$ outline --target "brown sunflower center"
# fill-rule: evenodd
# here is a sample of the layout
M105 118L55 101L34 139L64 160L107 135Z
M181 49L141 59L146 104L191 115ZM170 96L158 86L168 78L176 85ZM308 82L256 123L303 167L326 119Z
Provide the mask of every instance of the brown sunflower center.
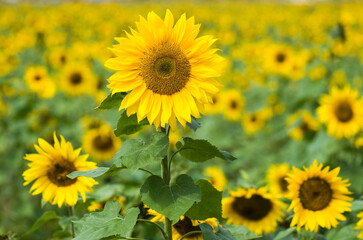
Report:
M283 192L287 192L288 190L288 183L285 178L287 177L285 176L284 176L280 178L279 181L279 185L281 189Z
M112 148L113 148L113 139L109 136L97 136L97 137L93 139L93 146L97 149L102 151L106 151Z
M41 76L39 75L35 75L34 80L37 81L41 80Z
M263 197L257 194L253 194L251 198L239 197L238 196L232 204L232 208L242 217L252 221L258 221L262 219L266 216L268 215L272 208L272 204L270 200Z
M324 180L320 178L310 178L302 183L302 184L299 191L299 196L302 206L306 209L308 209L314 211L318 211L323 209L327 207L332 199L332 191L330 185Z
M254 114L252 114L250 118L251 122L256 122L257 120L257 116Z
M81 83L82 81L82 75L80 73L76 72L74 73L70 76L70 80L73 85L77 85Z
M280 63L284 62L286 58L286 55L283 53L278 53L276 56L276 61Z
M165 95L171 95L182 90L188 81L190 76L191 67L189 61L179 47L171 43L166 42L155 47L150 50L142 60L141 63L140 70L141 70L140 74L144 81L148 89L158 94Z
M233 100L230 102L230 108L233 109L237 109L238 108L238 104L237 101Z
M66 56L65 55L61 55L59 61L60 59L61 64L65 64L66 60Z
M337 106L335 110L335 114L339 121L344 123L349 121L353 118L354 114L351 105L347 102L342 102Z
M173 228L182 236L190 232L196 231L200 231L201 230L199 226L193 226L191 219L187 218L189 217L184 217L183 220L179 220L176 224L173 225ZM200 233L198 233L190 235L190 237L195 237L196 235L200 235Z
M69 160L62 159L62 161L60 161L52 166L50 168L47 173L47 176L50 181L56 185L60 187L71 185L77 181L77 179L71 179L67 177L68 174L72 172L77 170L73 162L67 161Z

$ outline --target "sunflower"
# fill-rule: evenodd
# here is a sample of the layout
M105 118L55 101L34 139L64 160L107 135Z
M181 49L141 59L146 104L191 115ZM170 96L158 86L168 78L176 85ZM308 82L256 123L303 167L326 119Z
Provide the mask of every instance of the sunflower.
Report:
M287 195L288 191L288 183L286 180L287 174L288 174L290 170L290 166L288 164L284 163L285 164L274 164L270 166L267 172L266 177L268 184L271 193L280 195L284 197Z
M168 123L174 130L176 127L176 119L185 127L187 122L191 122L191 116L201 118L200 113L205 114L204 105L212 102L212 95L218 92L219 83L213 79L221 74L220 66L223 59L216 53L217 49L208 48L216 41L210 36L196 38L199 32L200 25L194 25L194 17L187 19L184 13L174 26L174 18L171 12L167 9L164 21L153 12L149 13L147 19L140 16L140 21L136 23L138 31L131 29L131 34L126 33L127 37L115 38L120 44L111 49L117 57L106 60L105 67L118 71L108 79L110 88L113 94L117 92L129 92L121 103L120 109L127 109L127 116L136 113L139 121L147 117L150 124L163 127Z
M328 134L338 139L344 138L349 138L354 136L359 132L363 125L363 98L358 99L358 91L351 89L347 84L343 89L339 89L336 87L332 88L329 95L323 95L319 101L320 105L317 109L318 119L323 123L327 125L327 130Z
M222 208L223 218L227 218L227 224L241 225L245 226L256 234L269 233L275 231L278 221L282 221L284 214L283 210L285 209L286 205L273 194L267 192L267 187L256 189L250 188L248 189L238 188L237 191L230 191L230 197L226 198L222 200Z
M242 120L242 125L244 129L247 134L252 135L259 130L265 126L266 121L272 117L273 113L271 108L265 108L252 113L248 113L243 115Z
M89 153L92 158L98 161L104 161L111 160L116 152L121 147L122 143L120 139L115 136L112 129L108 125L104 124L98 128L91 129L86 132L83 138L83 147L85 151Z
M114 197L107 199L103 201L98 202L96 201L92 201L88 207L87 210L89 211L93 211L102 210L104 207L107 201L111 200L115 200L116 201L120 204L121 208L120 212L122 212L124 207L124 198L122 197L118 197L114 196Z
M79 155L81 150L80 148L74 150L71 143L66 141L63 136L60 136L61 140L60 143L54 132L54 147L43 139L39 138L38 141L39 145L34 145L34 146L38 153L36 154L26 154L24 159L31 161L28 165L30 168L23 172L23 176L25 181L24 185L27 185L35 180L30 190L33 196L42 193L42 197L45 201L55 205L56 203L60 207L64 204L71 206L74 206L77 202L79 192L81 195L84 202L86 199L86 192L92 192L92 186L98 183L92 178L82 176L74 179L69 179L66 175L74 171L84 171L96 168L96 163L86 161L89 155Z
M213 103L207 104L205 106L206 113L211 114L217 114L221 112L222 111L222 107L221 100L222 100L219 94L216 94L212 96L212 102Z
M301 120L300 124L297 126L291 129L289 135L292 139L298 140L302 140L306 136L312 136L319 128L319 124L317 120L313 117L309 111L303 110L295 113L288 117L287 121L287 125L290 126L294 125Z
M292 68L294 57L294 53L292 49L286 45L278 44L276 44L266 49L266 53L264 61L264 66L267 71L274 73L285 75L289 73L289 72Z
M363 212L361 212L357 215L358 219L359 217L360 219L357 223L354 229L361 230L363 230ZM363 231L362 231L358 234L357 238L362 239L363 239Z
M208 180L218 191L223 191L227 184L227 180L226 177L223 172L219 167L215 166L210 166L204 170L204 175L208 176L209 177Z
M92 94L96 91L97 87L97 82L95 77L90 68L86 64L82 64L78 63L79 64L70 64L64 67L63 74L61 80L60 85L63 91L72 96L78 96L84 94Z
M45 67L41 66L32 66L34 67L30 67L26 70L24 78L27 85L30 90L36 93L39 97L44 98L50 98L54 96L56 92L56 87L53 81L49 79L47 71Z
M222 95L222 101L221 106L222 104L223 113L226 119L232 121L237 121L241 119L242 113L244 109L244 99L240 92L234 89L230 89L232 90L226 90Z
M294 215L290 226L297 226L298 231L304 224L306 230L314 231L318 231L319 226L324 227L329 229L338 225L338 220L346 220L342 213L346 211L351 211L349 207L352 205L348 202L353 199L347 196L347 195L352 193L348 189L348 180L342 180L338 175L340 169L339 167L329 171L329 166L323 169L323 164L318 165L317 161L315 160L308 170L305 166L304 171L293 167L293 172L289 174L286 179L289 184L289 197L292 201L289 210L294 210Z

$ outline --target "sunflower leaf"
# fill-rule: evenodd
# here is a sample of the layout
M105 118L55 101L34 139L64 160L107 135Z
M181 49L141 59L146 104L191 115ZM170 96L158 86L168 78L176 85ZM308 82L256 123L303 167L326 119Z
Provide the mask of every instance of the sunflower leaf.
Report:
M236 240L236 238L227 230L219 226L213 229L216 231L214 233L212 226L206 223L204 223L199 226L201 230L203 235L203 239L214 240Z
M147 143L141 139L128 139L124 142L119 150L116 154L117 157L114 158L114 164L118 167L125 166L129 169L134 172L138 169L146 166L155 161L160 160L167 155L168 145L169 147L169 142L168 137L164 134L166 133L158 132L151 135L150 141L151 142Z
M289 228L285 230L279 232L274 239L275 240L279 240L284 238L290 235L295 231L296 231L296 227L293 227Z
M180 143L179 141L176 145L180 153L180 155L189 160L195 162L202 162L206 161L215 157L218 157L225 160L229 160L231 161L237 159L234 157L229 153L225 151L221 151L219 150L213 145L206 140L200 139L194 139L187 137L183 137L184 144Z
M201 200L199 203L195 203L187 212L185 215L192 219L203 220L210 218L216 218L221 221L222 219L221 212L222 214L222 208L221 204L222 198L222 193L213 187L207 180L201 179L195 183L200 187L201 191Z
M126 95L126 93L116 93L112 95L112 93L110 93L102 102L97 108L100 109L104 110L105 109L110 109L114 108L118 106L120 106L121 102Z
M104 210L100 212L91 213L86 215L81 219L77 221L74 221L76 228L76 238L73 240L92 239L99 239L115 235L119 235L123 237L129 237L136 223L137 217L139 213L139 208L132 208L127 211L124 217L119 214L121 208L120 204L116 201L111 200L106 203Z
M228 225L224 225L224 228L228 230L235 238L237 240L243 240L256 239L262 237L259 235L257 235L244 226Z
M200 123L196 120L196 118L192 116L191 119L191 123L188 122L186 123L189 128L190 128L195 132L197 129L201 127Z
M85 171L74 171L68 174L67 177L72 179L76 178L80 176L91 177L97 177L102 175L106 173L109 169L108 167L99 167L94 169Z
M126 111L122 111L121 115L117 123L117 127L114 131L114 132L117 137L121 135L128 135L133 134L139 131L144 125L148 125L148 121L146 118L139 122L138 122L136 114L130 115L132 116L127 116Z
M143 185L140 190L142 201L152 209L163 215L167 217L175 223L178 222L179 218L186 213L191 206L195 203L201 201L201 192L199 186L195 184L193 180L190 176L184 174L177 177L175 184L170 185L166 185L161 177L155 175L151 176L147 179Z
M46 223L52 220L55 220L60 218L57 216L55 211L47 211L43 213L43 215L39 218L37 220L32 226L24 235L28 235L32 233L37 230Z

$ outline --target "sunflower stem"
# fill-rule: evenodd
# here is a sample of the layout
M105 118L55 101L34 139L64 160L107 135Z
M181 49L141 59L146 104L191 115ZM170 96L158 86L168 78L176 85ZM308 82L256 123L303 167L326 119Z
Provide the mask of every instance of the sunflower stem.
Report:
M149 220L141 219L137 219L137 222L144 222L152 224L160 230L163 235L164 239L167 239L167 235L162 227L156 223Z
M68 206L68 210L70 218L71 218L70 225L72 238L75 238L75 233L74 222L73 224L72 219L74 215L74 206Z
M190 236L193 235L198 234L202 234L202 231L191 231L193 232L189 232L183 235L180 239L180 240L185 239L185 238Z

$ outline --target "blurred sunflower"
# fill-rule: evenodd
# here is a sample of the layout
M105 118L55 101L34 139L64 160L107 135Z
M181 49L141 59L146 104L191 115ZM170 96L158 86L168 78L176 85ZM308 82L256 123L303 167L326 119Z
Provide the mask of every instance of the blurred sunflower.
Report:
M39 97L44 98L49 98L53 97L56 92L56 87L53 81L49 79L47 70L45 67L41 66L32 66L34 67L29 67L26 71L24 76L26 84L30 90L36 93Z
M86 115L81 120L82 127L84 131L87 131L91 129L98 128L106 124L104 120L97 118L96 118Z
M96 163L86 161L89 155L80 155L81 148L74 150L71 143L66 141L62 135L60 136L61 140L60 143L54 132L54 147L44 140L40 138L38 140L39 145L33 145L39 154L26 154L24 159L31 161L28 165L30 168L23 172L23 176L25 181L24 185L27 185L35 180L30 190L33 196L42 193L42 197L44 201L56 204L60 207L64 204L66 205L73 206L78 202L78 193L82 194L81 195L84 202L86 199L86 192L92 192L92 186L98 183L92 178L80 176L74 179L69 179L66 175L74 171L84 171L96 168Z
M64 48L58 47L54 47L56 48L51 48L49 53L48 54L48 60L50 64L53 68L60 68L66 65L69 60L70 57L68 56L70 55L66 49Z
M227 184L227 180L225 175L224 173L219 167L215 166L211 166L207 168L203 172L205 176L209 177L208 180L218 191L223 191Z
M63 74L61 78L60 85L63 91L72 96L78 96L84 94L91 94L95 92L97 88L97 83L96 79L91 70L86 64L73 64L65 66L63 70L62 69Z
M242 125L246 133L252 135L259 130L265 126L266 121L272 117L272 109L270 108L266 108L260 110L253 113L248 113L243 115L242 118Z
M104 66L118 71L107 80L111 83L108 86L113 93L131 91L122 101L120 109L126 108L128 116L137 112L138 122L147 117L150 124L164 127L168 122L174 130L176 126L176 119L185 127L187 122L191 122L191 116L198 118L205 113L204 105L212 102L211 96L218 92L219 83L213 79L221 74L219 67L223 59L216 54L217 49L208 48L216 41L210 36L196 38L199 32L200 25L194 25L194 17L187 19L184 13L174 26L174 18L171 12L167 9L164 21L153 12L149 13L147 19L140 16L140 21L136 23L138 31L131 29L131 34L127 33L127 37L115 38L120 44L115 46L112 50L117 57L106 61Z
M109 199L102 201L98 202L96 201L92 201L88 207L87 210L89 211L93 211L102 210L104 207L107 201L111 200L115 200L116 201L120 204L121 208L120 212L122 212L124 207L124 198L122 197L116 197L116 196Z
M289 174L287 179L289 192L289 197L292 201L288 211L294 210L293 220L292 218L291 226L297 225L297 231L304 225L306 230L318 232L319 226L324 227L329 229L338 225L338 220L344 221L347 218L342 214L346 211L351 211L350 208L351 204L348 202L353 199L347 196L347 195L352 193L348 189L348 180L342 180L338 175L340 169L339 167L329 171L329 166L323 169L323 164L318 165L317 161L315 159L313 163L309 168L304 167L304 171L293 167L293 172Z
M245 226L253 232L258 234L274 232L277 226L277 222L282 220L284 216L283 210L287 207L285 204L272 194L267 192L267 187L256 189L249 188L249 189L238 188L237 191L230 191L230 197L226 198L222 200L222 208L223 218L227 218L227 224L241 225Z
M319 124L315 118L311 115L311 113L305 110L301 110L303 111L299 111L294 114L293 114L287 118L287 125L290 126L294 125L301 120L301 123L297 126L291 129L289 135L292 139L298 140L302 140L306 136L310 136L316 131L319 129Z
M239 91L234 89L230 89L223 92L221 97L222 99L221 108L223 109L223 113L226 119L230 121L236 121L240 120L241 117L244 109L244 99L240 92Z
M267 172L266 177L270 191L271 193L280 195L284 197L286 197L288 193L288 183L286 180L286 176L287 178L289 171L290 173L290 167L288 164L284 163L285 164L274 164L270 166Z
M221 100L222 100L219 94L216 94L212 96L212 103L208 104L205 105L205 109L207 114L217 114L221 112L222 110Z
M363 125L363 98L358 99L358 91L350 88L347 84L343 89L338 89L337 87L333 87L330 92L329 95L325 94L321 97L319 101L320 105L317 109L318 119L323 123L327 125L327 130L328 134L338 139L344 138L350 138L357 134Z
M359 218L360 218L356 225L354 229L359 230L363 230L363 212L361 212L356 216ZM362 239L363 239L363 231L362 231L358 234L357 238Z
M291 48L286 45L278 44L276 44L266 49L264 62L264 66L267 71L279 74L288 74L291 69L294 62L294 54Z
M121 147L122 143L120 139L115 136L112 129L107 125L105 124L100 127L91 129L86 132L83 138L83 147L85 152L89 153L92 158L97 161L104 161L111 160L116 152Z

